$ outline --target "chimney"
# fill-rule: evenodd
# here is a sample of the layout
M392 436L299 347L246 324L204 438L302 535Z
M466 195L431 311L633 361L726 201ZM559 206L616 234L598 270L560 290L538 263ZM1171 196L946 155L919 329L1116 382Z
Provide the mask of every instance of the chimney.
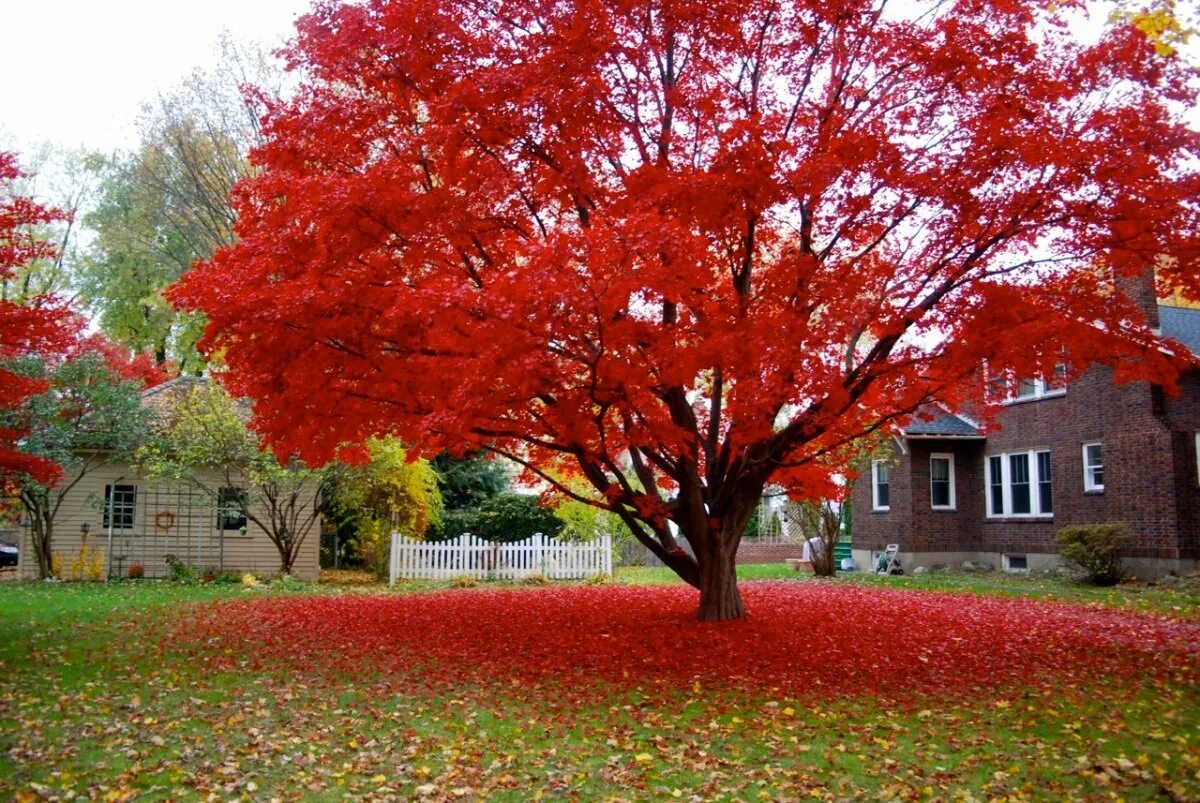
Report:
M1161 332L1157 295L1155 285L1155 264L1159 256L1158 245L1151 227L1137 209L1121 210L1111 224L1112 240L1110 244L1109 260L1116 288L1127 297L1143 316L1147 325L1156 333Z

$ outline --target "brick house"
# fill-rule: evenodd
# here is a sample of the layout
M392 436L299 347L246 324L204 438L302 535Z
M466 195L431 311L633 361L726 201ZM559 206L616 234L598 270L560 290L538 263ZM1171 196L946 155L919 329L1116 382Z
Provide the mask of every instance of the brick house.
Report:
M985 431L971 418L938 408L895 434L890 455L867 466L854 491L853 557L859 570L870 568L873 555L889 543L899 543L905 567L976 561L1011 570L1051 568L1059 563L1054 540L1057 530L1075 524L1125 522L1135 536L1126 552L1128 569L1143 577L1194 570L1200 557L1200 371L1192 370L1180 377L1178 396L1146 383L1115 384L1110 368L1096 367L1069 385L1056 380L1028 379L1009 389L1010 398L997 416L998 427ZM1200 310L1154 305L1149 323L1200 356Z

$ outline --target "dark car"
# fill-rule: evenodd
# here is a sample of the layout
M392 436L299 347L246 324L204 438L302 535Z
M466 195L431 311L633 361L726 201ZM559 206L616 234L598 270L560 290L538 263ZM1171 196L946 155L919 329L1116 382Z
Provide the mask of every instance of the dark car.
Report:
M0 567L14 567L18 565L19 559L19 550L16 545L8 542L0 541Z

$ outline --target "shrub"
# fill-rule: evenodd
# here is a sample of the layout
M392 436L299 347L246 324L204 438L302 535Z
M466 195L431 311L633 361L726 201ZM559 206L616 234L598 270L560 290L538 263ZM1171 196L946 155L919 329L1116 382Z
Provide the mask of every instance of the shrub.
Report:
M458 575L451 579L451 585L455 588L474 588L477 584L476 579L470 575Z
M1095 524L1066 527L1059 531L1056 540L1061 555L1066 563L1081 572L1085 581L1095 585L1106 586L1115 585L1123 575L1120 549L1130 541L1132 536L1127 524Z
M490 499L476 511L451 511L444 515L441 527L430 531L427 536L428 540L448 540L456 538L464 533L470 533L491 542L513 542L523 540L538 532L551 537L557 536L565 524L550 510L539 506L537 497L512 493L504 493Z
M538 573L534 573L522 579L522 585L541 586L548 584L549 580L544 574Z
M241 575L241 584L246 588L256 588L260 586L260 583L254 574L248 572Z
M614 581L610 574L600 573L588 577L585 581L585 584L590 585L606 585Z
M144 578L145 574L143 565L139 563L132 563L126 572L129 579L139 579Z

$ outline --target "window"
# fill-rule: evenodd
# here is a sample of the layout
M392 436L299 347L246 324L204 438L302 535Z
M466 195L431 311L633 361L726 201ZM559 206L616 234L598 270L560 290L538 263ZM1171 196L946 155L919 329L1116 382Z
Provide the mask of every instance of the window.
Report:
M1028 572L1028 566L1027 555L1003 554L1002 559L1003 570L1007 572Z
M993 456L988 458L987 472L988 476L989 500L989 515L998 516L1003 516L1005 511L1005 497L1003 479L1003 456Z
M955 494L954 459L952 454L932 454L930 460L931 506L935 509L946 509L951 510L955 508Z
M1196 454L1197 478L1198 485L1200 482L1200 432L1197 432L1195 436Z
M1032 513L1032 501L1030 492L1029 453L1011 454L1008 459L1010 498L1010 510L1013 515L1027 515Z
M1040 395L1039 388L1040 382L1035 378L1022 378L1018 384L1016 398L1022 400L1035 398Z
M247 520L245 514L246 490L238 488L227 487L219 489L217 502L218 520L218 530L240 530L246 527Z
M872 466L873 509L877 511L886 511L890 509L890 489L888 465L881 461L873 461Z
M987 516L992 517L1010 516L1021 517L1051 516L1053 512L1053 500L1050 450L1030 450L989 456L985 460L985 484L987 492Z
M1038 502L1040 513L1045 514L1051 514L1053 510L1050 453L1046 451L1036 452L1037 468Z
M1068 370L1068 366L1066 362L1060 362L1055 364L1051 377L1046 382L1044 392L1046 394L1050 394L1058 392L1065 392L1067 383Z
M1066 394L1066 381L1068 370L1067 363L1059 363L1054 366L1051 376L1047 378L1037 377L1022 377L1013 382L1007 374L1000 373L989 378L988 395L995 400L1005 403L1036 400L1041 398L1058 396Z
M1084 488L1085 492L1100 492L1104 490L1104 476L1102 444L1097 442L1083 444L1083 462Z
M104 508L102 527L107 530L110 526L114 529L132 529L135 521L136 501L136 485L117 485L105 485Z

